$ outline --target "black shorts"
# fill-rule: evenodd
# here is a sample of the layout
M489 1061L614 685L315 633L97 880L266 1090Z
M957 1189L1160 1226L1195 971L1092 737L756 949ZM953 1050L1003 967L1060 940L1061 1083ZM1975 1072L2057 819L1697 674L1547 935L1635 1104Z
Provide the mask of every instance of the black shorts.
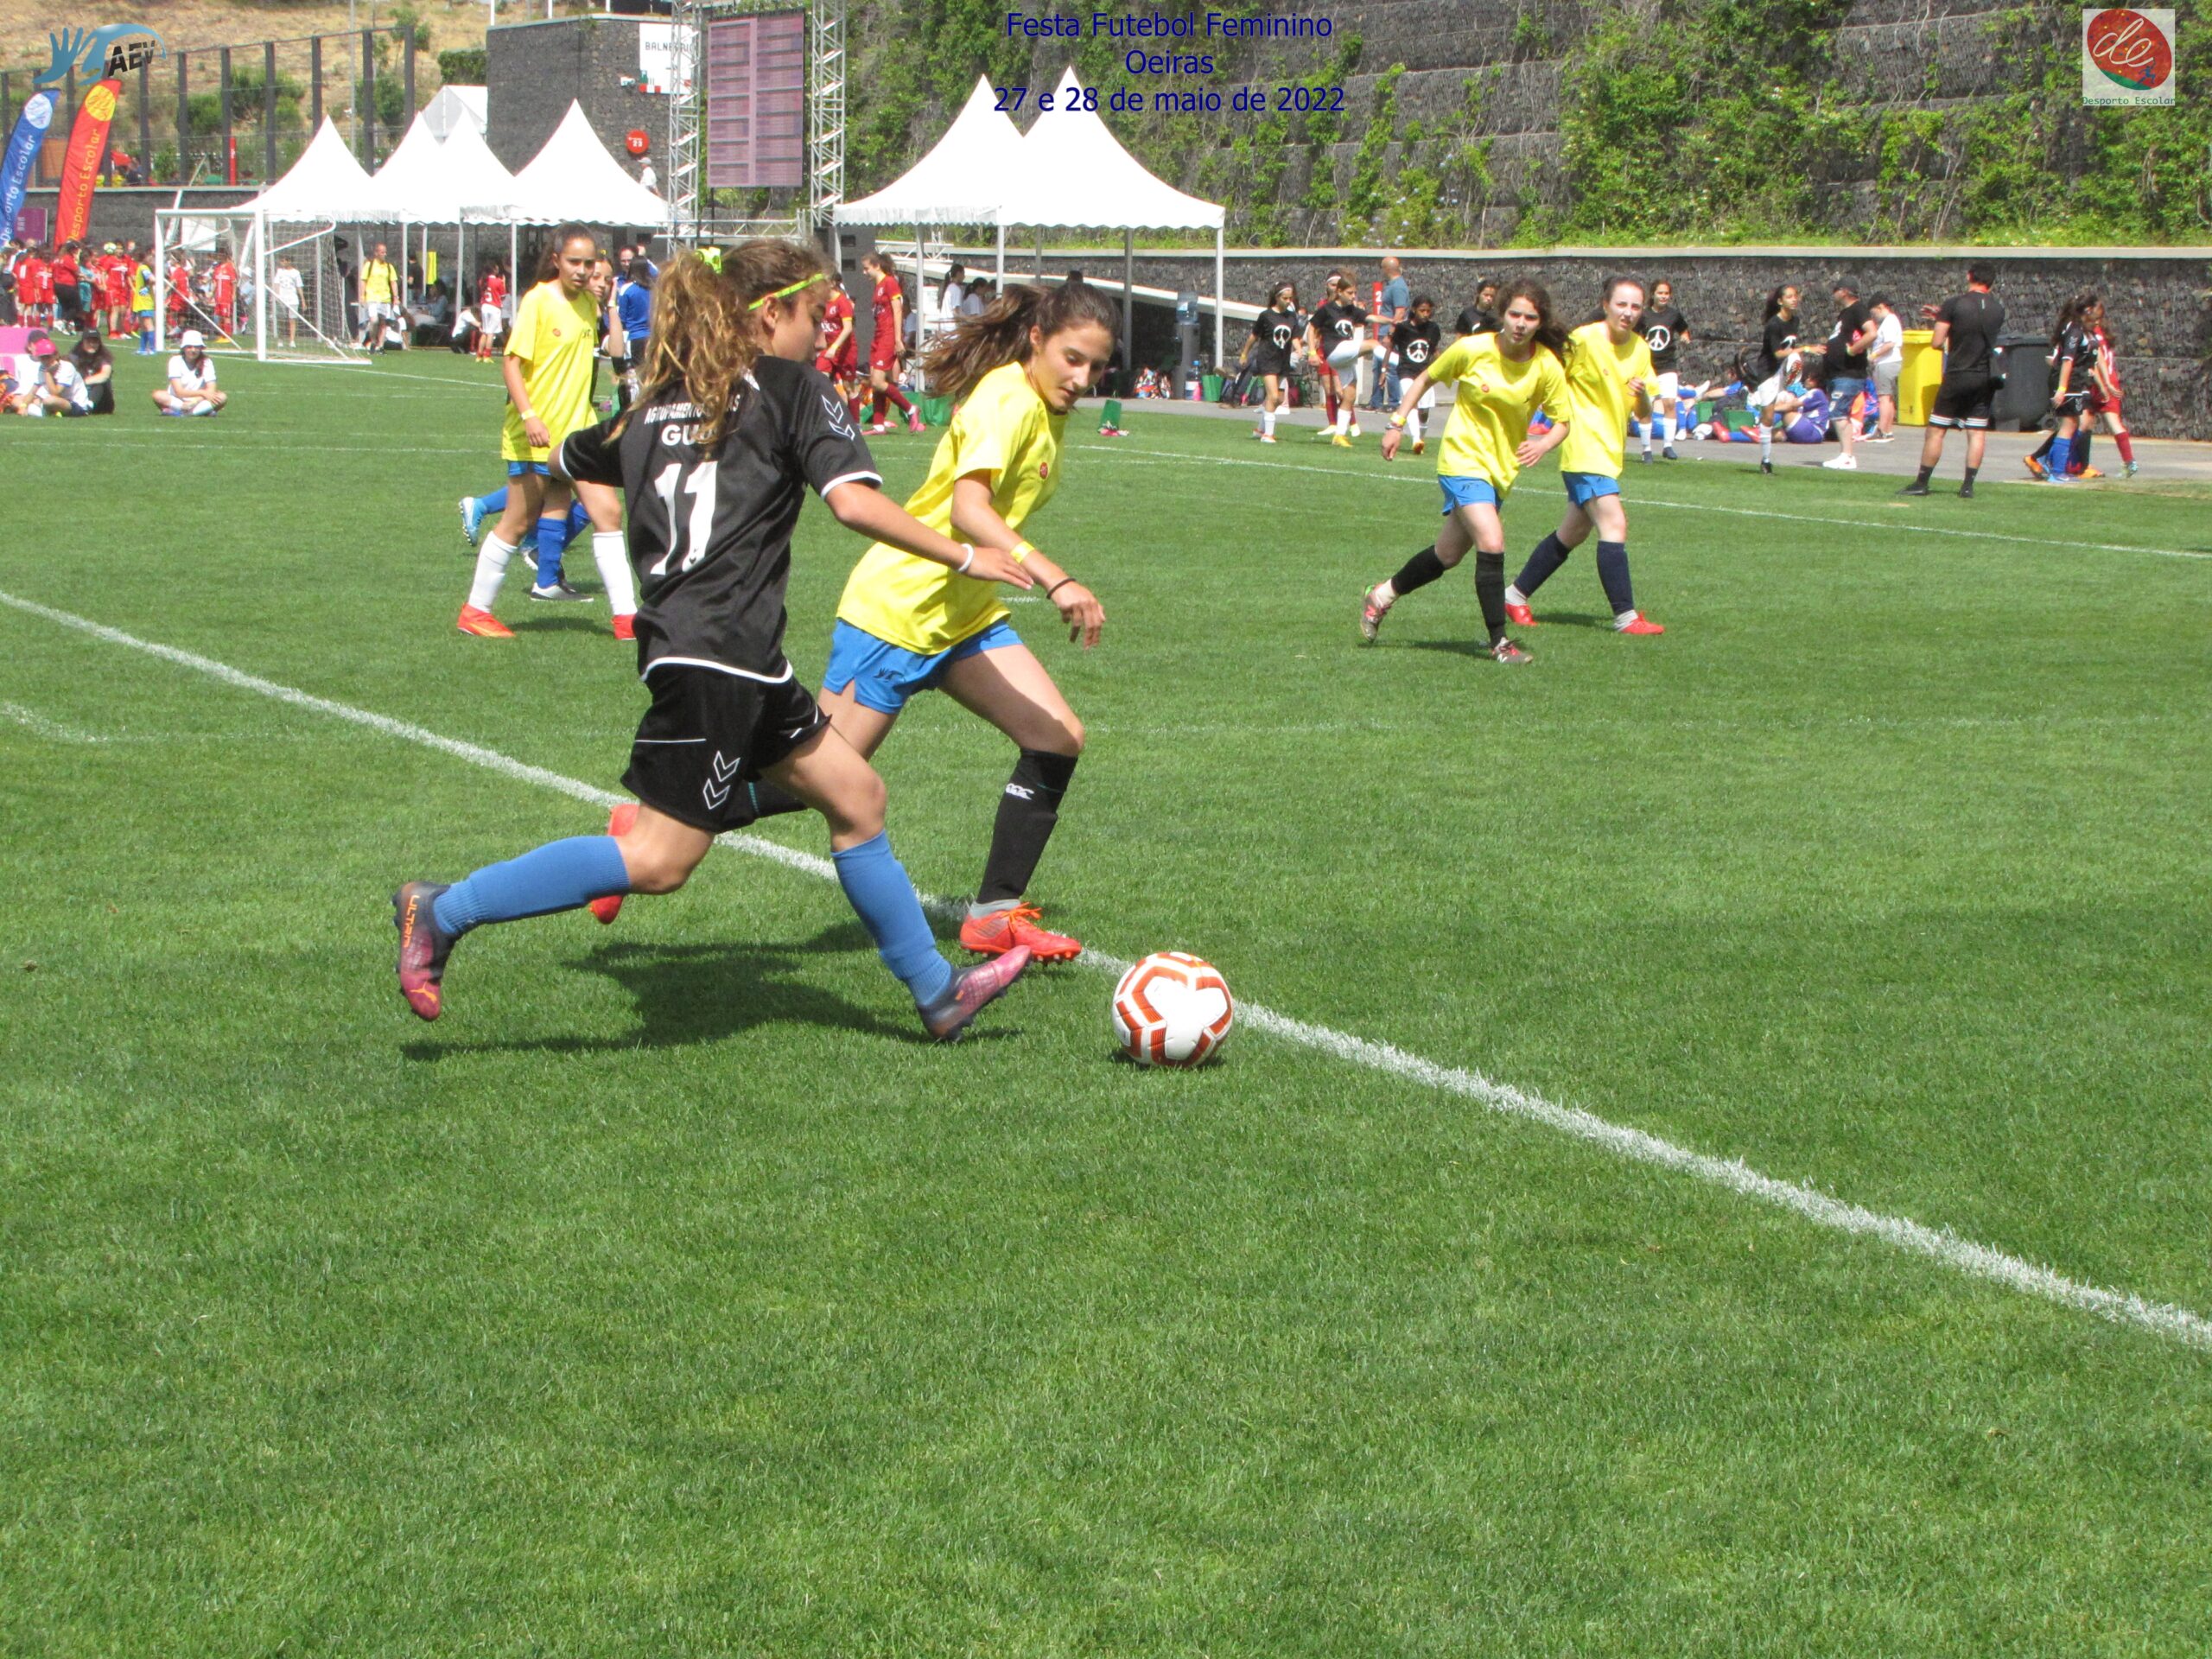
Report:
M1931 426L1986 429L1990 423L1995 395L2001 383L1988 375L1955 378L1947 378L1940 382L1928 421Z
M2060 416L2071 416L2079 419L2086 415L2094 394L2092 387L2077 391L2070 391L2053 405L2055 414Z
M1293 373L1287 354L1264 352L1255 353L1249 365L1249 372L1255 376L1274 375L1279 378L1287 378Z
M747 785L801 746L829 722L811 695L786 668L785 679L772 683L713 668L673 664L649 667L645 677L653 701L640 724L623 784L642 803L686 824L715 834L742 827L758 817Z

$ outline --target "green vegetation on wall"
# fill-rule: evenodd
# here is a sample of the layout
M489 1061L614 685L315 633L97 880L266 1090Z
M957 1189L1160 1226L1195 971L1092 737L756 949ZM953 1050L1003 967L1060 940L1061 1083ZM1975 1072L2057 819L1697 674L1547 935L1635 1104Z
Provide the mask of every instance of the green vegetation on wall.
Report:
M1669 0L1635 10L1586 0L1573 22L1558 6L1523 8L1503 42L1507 62L1557 64L1556 143L1545 135L1537 161L1503 168L1493 152L1506 112L1493 95L1502 66L1471 66L1461 105L1439 119L1431 87L1425 121L1404 118L1403 64L1361 62L1362 41L1349 30L1298 57L1224 54L1212 86L1353 83L1344 112L1116 114L1111 124L1138 158L1174 183L1228 204L1231 238L1257 245L1362 240L1446 245L1508 236L1514 241L2004 240L2177 242L2202 240L2212 227L2212 0L2178 0L2177 103L2171 109L2085 109L2081 103L2076 13L2027 3L1983 16L1979 62L1949 68L2001 91L1961 97L1930 62L1916 86L1878 96L1837 48L1853 0ZM1030 104L1057 79L1060 54L1005 35L997 0L855 0L856 80L869 88L849 129L849 183L858 194L910 165L983 73L995 85L1027 85ZM1086 39L1074 47L1077 73L1100 91L1152 93L1202 83L1125 73L1122 41ZM1251 0L1215 10L1260 10Z

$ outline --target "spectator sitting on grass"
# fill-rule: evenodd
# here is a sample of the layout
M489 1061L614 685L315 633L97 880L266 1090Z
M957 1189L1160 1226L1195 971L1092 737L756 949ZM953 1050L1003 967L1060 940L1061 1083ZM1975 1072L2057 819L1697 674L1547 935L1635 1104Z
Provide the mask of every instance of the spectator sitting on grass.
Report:
M89 414L112 415L115 411L112 380L115 363L95 321L77 340L71 353L74 366L89 396Z
M51 414L73 418L91 413L92 399L82 377L73 361L59 353L51 339L41 338L29 347L35 372L23 395L22 413L35 417Z
M151 394L154 403L164 416L212 416L226 404L226 395L218 388L215 366L206 353L204 336L197 330L186 330L179 339L180 352L169 359L166 385Z

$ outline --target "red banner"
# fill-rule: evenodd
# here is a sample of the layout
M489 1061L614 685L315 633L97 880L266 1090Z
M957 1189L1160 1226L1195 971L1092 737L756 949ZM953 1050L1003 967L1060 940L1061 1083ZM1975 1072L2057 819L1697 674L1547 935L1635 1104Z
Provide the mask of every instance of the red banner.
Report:
M92 198L112 118L118 105L122 83L105 79L95 84L85 95L65 153L54 238L55 244L84 238L88 229Z

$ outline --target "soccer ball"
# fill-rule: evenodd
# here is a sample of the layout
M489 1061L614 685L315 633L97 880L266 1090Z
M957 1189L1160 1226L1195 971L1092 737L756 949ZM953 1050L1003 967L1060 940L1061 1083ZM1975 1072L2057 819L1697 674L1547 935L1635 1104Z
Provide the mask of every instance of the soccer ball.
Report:
M1117 1039L1128 1057L1141 1065L1195 1066L1209 1059L1227 1037L1234 1019L1234 1003L1222 975L1211 963L1180 951L1155 952L1137 962L1120 978L1112 997L1112 1016Z

